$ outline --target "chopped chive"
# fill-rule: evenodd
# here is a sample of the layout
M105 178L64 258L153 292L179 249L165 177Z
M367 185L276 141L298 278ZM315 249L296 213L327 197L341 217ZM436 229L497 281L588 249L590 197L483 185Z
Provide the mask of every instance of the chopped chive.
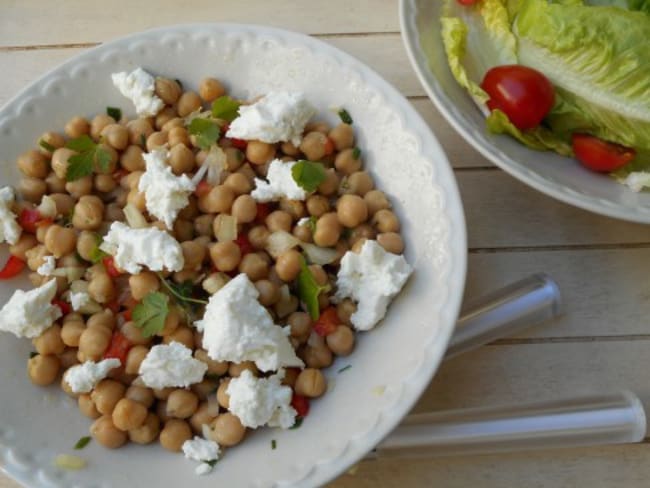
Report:
M358 160L361 154L361 152L360 148L356 147L353 150L352 155L353 159Z
M140 143L143 148L146 148L146 138L144 133L141 133L140 136Z
M80 450L87 446L90 441L91 441L91 437L87 436L80 438L77 442L74 447L75 450Z
M30 359L33 358L38 355L38 353L34 351L32 351L29 353L29 357Z
M217 459L212 459L214 460L205 461L203 462L209 465L210 467L214 467L215 465L218 461Z
M339 116L342 122L348 124L353 124L353 120L349 113L346 109L340 109L338 113Z
M117 122L122 119L122 112L120 108L107 106L109 107L106 108L106 113L111 117Z
M302 424L303 422L303 417L297 417L295 422L293 426L289 428L291 429L290 430L298 429Z
M353 366L349 365L347 365L343 367L338 370L338 373L341 373L351 368Z
M179 86L181 89L182 91L183 87L183 83L178 79L175 79L175 81Z
M277 445L277 443L275 439L272 439L271 442L271 449L274 450L276 449Z
M40 139L38 143L40 147L41 147L47 151L49 152L53 152L57 149L56 148L47 142L42 139Z

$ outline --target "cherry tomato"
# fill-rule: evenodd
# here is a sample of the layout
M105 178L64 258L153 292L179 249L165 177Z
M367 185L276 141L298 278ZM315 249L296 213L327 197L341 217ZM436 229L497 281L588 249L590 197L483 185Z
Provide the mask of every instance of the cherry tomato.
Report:
M37 227L41 225L49 224L53 222L51 218L43 218L39 211L35 209L23 209L20 214L18 218L18 222L21 227L26 231L32 233L36 233Z
M107 256L103 258L102 257L102 262L107 272L110 277L115 278L121 275L121 273L116 267L114 263L114 258L111 256Z
M26 263L17 257L12 255L8 259L5 265L1 271L0 269L0 280L4 280L12 278L20 274L25 267Z
M491 110L499 110L505 113L512 123L521 130L526 130L538 126L554 105L554 88L548 79L538 71L524 66L514 65L506 65L492 68L485 75L480 87L491 97L486 106Z
M590 135L577 133L572 135L572 145L576 158L586 167L591 170L598 172L611 172L623 166L632 160L636 154L634 150L615 143L611 143Z
M245 234L240 234L234 242L239 246L242 257L245 255L254 251L254 249L248 238Z
M468 6L471 5L472 5L478 2L478 0L457 0L459 4Z
M328 307L323 311L318 319L314 322L313 327L314 332L320 336L324 337L336 331L337 327L341 322L339 318L335 307Z
M296 410L298 417L305 417L308 415L310 406L308 398L294 393L291 402L291 406Z
M240 150L245 151L247 147L247 141L242 139L233 138L229 138L230 142L231 142L232 146Z
M103 359L109 359L114 358L119 359L123 366L125 364L128 352L131 347L131 344L127 338L119 331L115 331L112 336L110 345L104 354Z
M72 311L71 306L70 304L64 301L55 299L51 301L51 304L60 308L62 315L66 315L70 313Z
M270 212L270 208L269 204L265 203L257 203L257 208L256 221L260 223L263 223Z
M334 152L335 148L334 142L328 137L326 140L324 149L325 153L325 155L330 155Z
M198 183L198 184L194 192L196 196L201 197L207 194L211 191L212 187L207 181L203 180Z

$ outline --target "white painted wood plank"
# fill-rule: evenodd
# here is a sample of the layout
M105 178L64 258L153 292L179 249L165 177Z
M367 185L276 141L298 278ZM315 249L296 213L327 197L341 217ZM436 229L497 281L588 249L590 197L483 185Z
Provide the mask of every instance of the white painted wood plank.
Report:
M131 33L165 25L202 22L232 22L261 24L309 33L339 33L399 31L396 1L388 0L332 0L316 3L309 0L245 0L223 0L208 2L201 0L187 0L181 3L173 0L115 0L109 4L79 0L66 0L55 4L28 0L4 0L0 17L0 46L79 43L104 41Z

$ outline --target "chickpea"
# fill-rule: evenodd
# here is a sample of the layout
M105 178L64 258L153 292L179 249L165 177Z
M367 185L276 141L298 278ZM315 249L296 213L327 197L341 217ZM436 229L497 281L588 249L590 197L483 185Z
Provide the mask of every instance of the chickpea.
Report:
M342 151L346 149L351 148L354 144L354 133L353 129L351 125L345 123L341 123L329 131L328 137L333 142L335 147L337 151Z
M257 202L249 195L245 194L237 197L234 201L232 207L232 215L236 218L238 223L249 223L255 220L257 213Z
M47 191L52 197L52 194L56 194L65 192L65 185L66 181L60 178L52 171L46 176L45 181L47 187Z
M60 361L56 356L39 354L29 359L27 365L28 375L32 383L39 386L46 386L55 382L59 373L60 367Z
M269 230L263 225L259 225L250 229L248 233L248 237L249 241L253 247L257 250L261 250L266 247L268 238L270 234Z
M227 390L230 380L230 378L226 378L221 381L218 388L216 395L218 403L221 407L228 409L229 407L229 396Z
M326 177L324 181L320 184L318 188L318 192L322 195L329 196L334 194L337 192L339 185L339 178L335 169L334 168L330 168L326 170Z
M294 312L289 315L287 322L290 327L291 337L298 339L301 342L305 342L308 338L311 332L312 322L309 314L302 312Z
M275 145L259 141L253 140L248 142L246 149L246 159L256 165L262 165L272 160L275 155L276 150Z
M155 335L162 336L167 336L173 333L178 327L180 323L180 313L175 307L170 309L165 319L164 325L163 329Z
M96 190L102 193L108 193L115 189L115 187L118 185L112 175L104 174L96 174L93 179L93 185Z
M57 258L59 258L74 251L76 246L76 234L74 230L70 228L66 228L56 224L54 224L48 228L44 238L44 244L46 249Z
M86 195L81 197L74 207L72 223L75 228L82 230L95 230L101 225L104 212L104 205L99 197L92 195Z
M214 214L207 214L205 215L201 215L195 218L194 223L194 229L197 235L202 236L213 236L213 228Z
M177 105L177 109L179 117L184 117L197 110L201 108L202 102L198 94L192 91L187 91L182 94L178 100Z
M327 345L332 352L338 356L348 356L353 350L355 343L355 335L351 328L340 324L334 332L326 336L326 341Z
M130 135L127 127L116 123L110 124L103 127L101 131L101 135L106 142L113 148L121 151L126 148L130 141Z
M120 330L123 335L128 339L130 343L138 345L146 345L150 343L152 339L151 337L145 337L143 334L143 328L137 327L133 321L128 321L123 324Z
M140 118L128 122L126 126L129 133L129 141L131 145L135 145L144 148L146 145L146 141L153 132L154 130L149 120L145 118Z
M165 387L167 388L158 389L154 389L152 390L154 395L156 399L166 401L169 396L174 389L173 387ZM166 404L165 406L165 411L166 409Z
M119 186L113 191L113 197L114 203L120 207L120 212L122 207L124 207L127 203L128 195L128 191L123 188Z
M85 230L79 234L77 239L76 248L77 252L81 258L87 261L92 261L96 249L101 240L99 236L93 232Z
M253 187L251 183L246 176L240 173L232 173L226 177L223 184L231 189L236 196L244 195L245 194L250 193Z
M93 119L90 124L90 136L95 140L99 140L103 129L107 126L111 124L117 123L113 117L103 114L97 114Z
M116 201L105 206L105 213L104 218L105 222L121 221L126 220L122 209ZM122 190L118 188L118 190L124 191Z
M234 241L230 241L226 242L219 242L213 245L210 249L210 256L214 265L221 271L228 272L237 268L242 258L239 246Z
M210 358L205 350L201 349L197 349L194 353L194 357L199 360L205 363L208 367L206 373L212 375L222 376L228 371L229 363L226 361L217 361Z
M361 252L363 247L368 239L364 237L361 237L355 241L350 250L355 253L358 254Z
M27 265L31 270L36 271L44 262L45 256L49 254L44 245L36 245L36 246L26 251L25 255L27 259Z
M126 433L118 429L114 424L111 415L105 414L100 417L91 425L90 430L91 434L96 441L104 447L111 449L119 448L127 442L128 438Z
M137 301L142 300L146 295L159 289L160 285L159 279L155 273L150 271L144 271L129 277L129 285L132 297Z
M155 117L154 121L154 125L156 129L161 130L169 130L164 128L169 122L177 118L177 114L176 110L172 107L164 107Z
M141 192L136 189L129 190L127 197L127 202L133 205L141 212L146 212L146 198L144 192Z
M126 388L122 383L112 379L104 379L99 382L91 393L91 398L95 405L98 411L104 415L110 415L119 401L123 398Z
M131 385L127 389L124 397L137 402L143 405L147 408L149 408L154 404L155 398L152 389L142 386Z
M332 353L325 343L324 339L312 332L312 333L308 340L308 344L302 351L301 357L308 367L320 369L330 366L333 361Z
M318 398L324 394L327 386L325 378L319 369L307 368L300 372L296 380L294 390L296 394L311 398Z
M100 360L108 347L111 339L111 330L101 327L87 327L81 334L79 337L79 344L78 342L79 351L84 357L84 361L89 359L96 361Z
M167 132L152 132L148 137L146 141L146 148L148 152L152 151L156 148L164 146L167 142Z
M165 424L160 434L160 443L162 447L168 450L176 452L180 451L184 442L192 438L192 432L190 426L186 421L178 419L170 419L165 422Z
M391 253L397 254L401 254L404 250L404 243L399 233L393 232L389 232L385 233L381 233L377 235L377 242L387 251Z
M368 208L368 212L370 216L374 216L377 211L384 209L390 209L391 206L386 196L382 191L378 190L370 190L363 197L366 202Z
M242 257L238 268L241 273L245 273L251 281L256 281L268 277L269 266L266 260L256 253L251 253Z
M348 238L348 243L353 246L361 239L366 240L370 240L375 239L376 235L376 231L371 225L367 224L362 224L352 230Z
M398 232L400 228L400 224L398 219L395 214L391 211L386 209L382 209L377 211L373 217L372 223L377 229L381 233Z
M10 245L9 250L10 254L24 261L28 260L25 253L36 246L38 242L35 236L27 233L22 233L18 241L14 244Z
M140 180L144 172L139 170L131 172L127 175L123 176L120 181L120 187L130 190L137 190L139 185Z
M212 423L216 417L218 413L218 407L215 415L213 412L215 410L211 407L207 401L203 401L198 407L194 414L190 418L189 422L192 429L195 434L202 434L203 429L203 425L208 425Z
M310 132L314 131L323 133L324 134L328 134L331 129L329 125L326 122L320 121L309 122L305 127L305 132Z
M247 429L242 425L240 420L234 415L228 412L220 415L211 423L211 438L220 445L228 447L239 444L243 439Z
M325 197L321 195L316 194L308 197L306 203L307 212L308 212L310 216L319 217L328 212L330 208L329 200Z
M87 417L92 419L96 419L100 417L101 413L97 410L89 394L81 394L77 399L80 412Z
M371 176L367 172L363 171L357 171L348 176L346 184L347 187L344 192L347 193L351 193L363 196L374 188L374 183Z
M345 194L339 199L337 205L337 214L339 222L346 227L351 228L356 227L367 220L368 216L368 210L364 199L356 195Z
M208 193L201 196L198 200L198 206L201 211L205 213L229 213L231 207L235 197L233 190L231 188L224 185L217 185L211 189Z
M278 286L274 283L266 279L255 282L255 286L260 294L258 299L261 304L265 306L271 306L278 302L280 298L280 292Z
M154 441L158 436L160 432L160 421L157 415L152 413L148 413L142 425L135 429L128 431L128 436L131 441L138 444L148 444Z
M243 371L247 370L251 372L253 376L258 376L260 372L253 361L244 361L240 363L230 363L228 371L228 375L231 377L239 377L243 372Z
M44 180L36 178L25 177L21 179L18 189L18 193L26 200L30 202L36 203L40 202L47 189L47 185Z
M84 118L79 116L75 116L67 122L65 126L64 131L68 137L72 138L76 138L89 133L90 125L88 121Z
M288 142L283 142L280 147L281 151L286 155L294 157L299 155L299 150L293 143L286 141Z
M212 102L226 93L226 91L224 87L220 81L214 78L205 78L200 81L199 87L199 93L204 102Z
M161 422L165 422L171 418L167 416L166 411L166 400L158 400L155 405L154 408L155 413Z
M135 345L129 349L126 359L125 366L125 372L128 374L138 374L141 363L149 352L149 348L143 345Z
M62 147L54 151L52 155L51 162L52 169L57 177L61 179L65 180L68 167L68 162L69 158L77 153L68 148Z
M144 423L148 413L147 408L138 402L127 398L122 398L116 404L112 412L112 420L115 427L122 431L126 431L138 428Z
M295 237L302 241L306 243L311 243L313 239L312 238L312 231L310 223L306 224L297 225L294 227L292 232Z
M34 150L30 150L18 156L17 165L18 167L23 174L29 177L43 179L49 174L49 166L46 158L40 151Z
M157 77L155 81L155 94L160 98L168 105L173 105L179 98L182 92L180 85L176 81L166 78L161 77Z
M190 141L188 131L184 127L180 126L181 127L173 127L168 130L168 136L169 146L173 147L180 144L190 148Z
M315 243L320 246L325 247L334 246L340 238L341 230L341 226L338 219L337 213L330 212L323 215L317 220L313 238Z
M211 396L212 396L218 386L218 383L215 379L206 378L201 381L192 385L191 385L190 389L198 398L201 401L207 400Z
M191 417L198 407L198 397L193 392L182 389L177 389L171 393L167 400L166 411L168 416L178 418L185 419Z
M89 283L88 288L88 293L91 297L94 300L101 304L108 303L115 299L116 295L115 287L113 281L108 274L102 273L93 277Z
M169 165L170 165L174 174L179 175L193 171L196 165L194 153L185 144L176 144L170 149Z
M106 309L90 316L87 321L87 328L102 327L107 330L111 331L115 328L117 321L115 316L112 311Z
M185 126L184 119L176 116L166 121L160 128L161 131L166 131L168 132L175 128L179 128L177 127L184 128ZM188 142L189 144L189 140L188 138Z
M36 337L33 341L33 345L35 346L37 352L42 355L57 355L62 353L65 349L65 345L61 337L61 326L55 323L51 326L42 332L40 336Z
M290 214L281 210L277 210L272 212L266 217L265 222L270 232L283 231L290 232L292 225L293 220Z
M354 149L344 149L337 155L335 159L334 164L337 170L346 175L350 175L361 170L362 164L360 159L354 157Z
M191 240L187 240L181 243L184 259L184 270L199 271L201 268L206 256L206 246L200 242Z
M302 256L298 251L292 249L287 251L286 251L277 258L275 268L279 278L286 282L290 282L297 278L301 268Z
M174 331L169 334L164 336L163 343L168 344L175 341L180 343L184 345L190 349L194 348L194 338L193 331L189 327L183 326L178 326Z
M300 149L307 159L313 161L319 161L326 155L327 151L328 139L327 135L317 131L313 131L307 133L303 138L300 145Z

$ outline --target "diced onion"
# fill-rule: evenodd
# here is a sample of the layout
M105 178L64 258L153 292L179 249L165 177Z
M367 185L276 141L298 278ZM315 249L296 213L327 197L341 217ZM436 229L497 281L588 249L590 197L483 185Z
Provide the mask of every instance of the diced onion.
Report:
M138 208L132 204L128 203L123 210L127 221L130 227L134 229L147 227L148 224L145 218Z
M219 272L210 274L202 283L202 288L208 293L212 295L216 293L224 286L228 283L229 277L223 273Z
M314 264L320 265L324 265L329 264L336 260L338 256L338 251L334 249L321 247L310 243L301 242L300 244L302 248L305 252L309 261Z
M233 216L225 214L220 214L215 219L214 223L215 235L218 242L226 242L236 240L238 235L237 228L237 219Z
M51 274L51 276L60 277L65 277L69 283L74 282L72 281L79 280L85 274L85 269L81 267L64 267L62 268L56 268Z
M266 250L272 257L276 259L285 252L299 245L305 252L310 263L321 265L329 264L336 260L338 253L335 249L320 247L313 244L303 242L291 234L284 231L276 231L271 234L267 240Z
M217 144L212 145L203 164L208 166L206 181L213 186L221 183L221 176L226 167L227 159L225 152Z
M219 413L220 408L219 405L216 395L211 395L208 397L207 404L207 414L213 417L216 417ZM208 436L207 439L210 439L210 436ZM209 425L208 428L209 430Z
M37 209L41 217L46 218L55 218L57 215L57 209L55 200L47 195L43 195L41 202Z
M71 470L78 470L83 469L86 465L86 461L82 458L76 456L65 454L61 454L56 457L54 461L54 465L62 469Z

